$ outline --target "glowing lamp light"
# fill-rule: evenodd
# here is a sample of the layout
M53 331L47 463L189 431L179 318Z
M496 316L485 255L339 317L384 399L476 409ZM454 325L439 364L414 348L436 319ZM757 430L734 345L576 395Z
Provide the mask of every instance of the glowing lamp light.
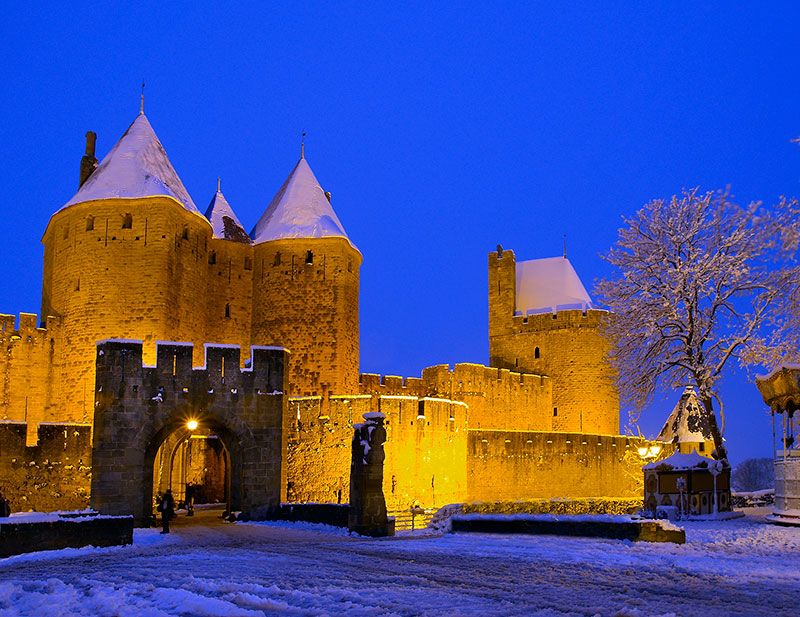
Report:
M193 431L197 429L198 427L198 421L194 419L191 419L187 421L186 426L188 430Z
M641 458L646 459L654 459L658 457L661 452L662 448L660 445L655 444L650 446L641 446L637 448L638 453Z
M654 458L658 456L661 452L662 448L660 445L654 445L650 447L649 452L650 450L650 455Z

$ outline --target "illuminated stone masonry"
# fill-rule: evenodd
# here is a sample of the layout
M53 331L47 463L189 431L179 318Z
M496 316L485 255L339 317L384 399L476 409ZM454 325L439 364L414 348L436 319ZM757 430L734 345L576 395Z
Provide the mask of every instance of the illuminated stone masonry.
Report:
M383 412L387 437L383 482L387 508L396 512L469 500L536 497L621 497L636 494L640 473L627 473L642 462L628 455L633 441L619 436L619 401L601 327L609 313L595 308L567 257L516 262L514 252L500 248L488 258L490 366L462 364L427 367L417 379L359 374L359 277L362 255L349 238L303 154L248 234L218 184L204 216L195 206L144 113L140 114L95 168L94 134L89 135L77 193L53 214L45 231L41 318L29 313L0 316L0 484L16 509L51 509L86 505L91 479L92 503L111 514L131 510L141 523L150 510L154 444L165 443L172 453L182 441L178 416L191 411L207 413L215 428L202 436L224 439L227 449L216 454L221 475L205 492L224 495L229 508L270 509L277 501L343 503L348 500L351 433L366 412ZM171 486L180 499L187 480L175 482L171 457L161 454L156 493ZM265 362L277 365L280 353L283 384L271 395L258 379ZM244 468L250 463L264 476L258 489ZM251 429L259 426L270 445L255 446ZM289 351L256 351L246 356L254 343ZM95 443L93 463L87 443Z

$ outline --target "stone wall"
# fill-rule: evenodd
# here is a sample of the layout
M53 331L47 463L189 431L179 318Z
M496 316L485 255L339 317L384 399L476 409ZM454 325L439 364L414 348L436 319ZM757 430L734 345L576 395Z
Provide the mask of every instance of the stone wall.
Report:
M363 422L363 414L372 411L382 411L386 417L387 441L385 445L384 490L388 508L407 510L414 501L427 505L460 501L466 491L466 470L465 465L467 407L460 402L428 397L385 395L373 399L368 395L290 398L288 404L290 420L288 453L287 498L290 502L346 503L348 498L353 424Z
M641 496L641 467L643 462L637 455L636 446L641 445L641 439L622 436L593 435L589 434L517 431L469 431L467 461L468 501L509 501L534 498L582 498L599 497L620 498Z
M516 261L513 251L505 250L499 256L497 252L489 253L489 317L490 363L493 367L506 368L522 372L547 375L551 378L553 395L551 413L553 430L613 435L619 431L619 398L615 383L615 374L607 358L610 345L602 333L602 325L609 315L605 310L567 310L544 314L516 315L515 297L516 285Z
M37 427L40 422L56 420L65 421L64 417L56 418L46 412L58 398L59 391L54 382L54 375L62 356L55 351L61 350L59 321L52 317L47 320L47 328L39 328L36 314L22 313L19 317L18 328L14 315L0 315L0 419L26 423L28 427L27 445L35 446L38 439Z
M552 380L542 375L527 374L470 363L460 363L451 368L447 364L424 368L421 378L405 378L367 374L361 374L360 385L361 393L376 397L390 395L421 397L435 397L463 402L469 406L469 428L497 429L508 428L523 430L548 430L552 429L551 405L553 397Z
M12 511L47 511L82 509L88 506L91 477L91 427L87 425L63 424L42 424L37 427L38 445L26 446L27 425L23 422L2 421L0 425L0 493L10 500Z

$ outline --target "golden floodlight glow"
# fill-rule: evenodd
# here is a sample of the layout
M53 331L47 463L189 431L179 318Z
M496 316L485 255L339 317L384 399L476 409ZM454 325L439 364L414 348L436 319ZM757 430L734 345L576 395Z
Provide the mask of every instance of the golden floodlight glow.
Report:
M198 428L198 424L197 420L193 419L191 419L187 421L186 425L188 429L188 430L193 431L197 429Z
M647 457L649 448L646 446L642 446L644 447L639 447L637 448L639 455L643 458Z
M650 449L650 454L653 458L657 457L660 453L662 449L660 445L652 445Z

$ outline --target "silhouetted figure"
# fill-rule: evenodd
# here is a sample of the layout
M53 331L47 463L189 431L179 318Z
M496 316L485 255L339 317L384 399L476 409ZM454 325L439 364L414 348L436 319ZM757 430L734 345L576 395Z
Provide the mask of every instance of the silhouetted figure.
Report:
M10 501L4 497L1 491L0 494L0 518L10 516L11 510Z
M196 487L192 482L187 482L185 489L185 500L187 511L187 516L193 516L194 510L194 501L195 497Z
M169 533L169 522L175 511L175 503L171 489L167 489L158 507L158 511L161 513L162 521L162 534L166 534Z

